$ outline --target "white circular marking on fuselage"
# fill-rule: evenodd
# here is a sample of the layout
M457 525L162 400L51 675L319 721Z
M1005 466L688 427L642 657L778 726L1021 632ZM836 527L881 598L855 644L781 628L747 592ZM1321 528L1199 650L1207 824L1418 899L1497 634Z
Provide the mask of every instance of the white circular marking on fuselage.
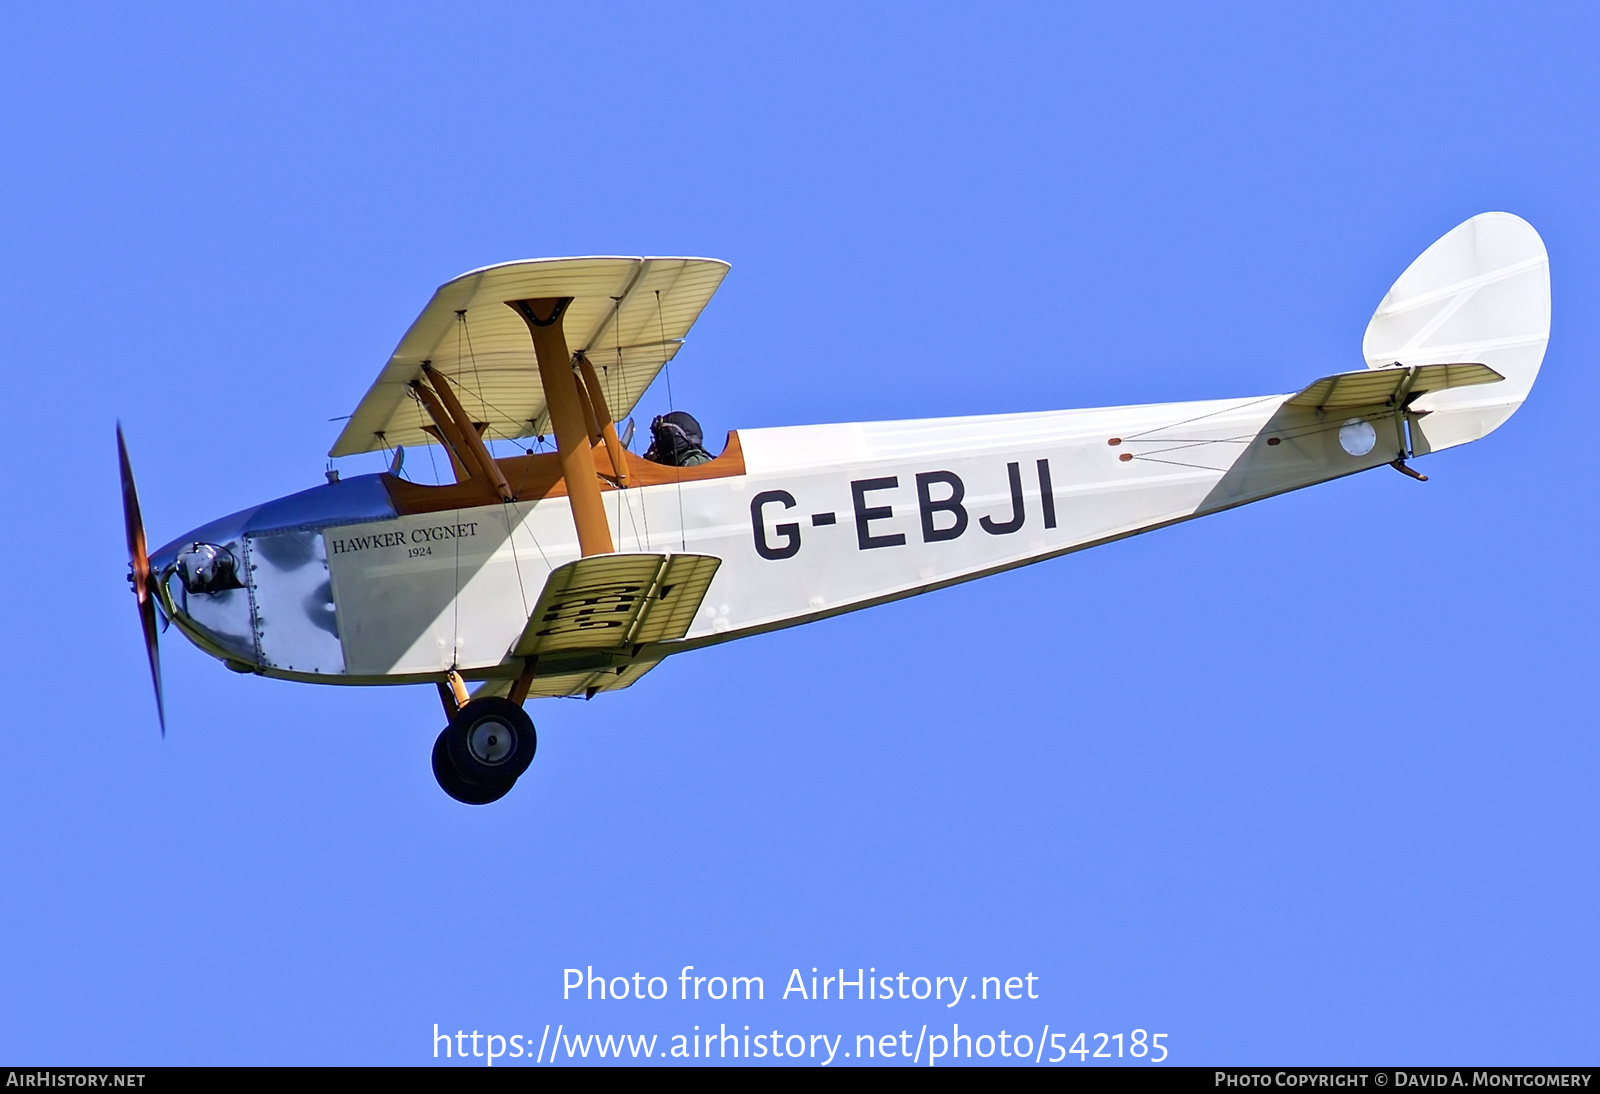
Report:
M1370 422L1359 418L1351 418L1341 426L1338 436L1339 442L1344 451L1351 456L1363 456L1371 452L1375 446L1377 438L1376 431Z

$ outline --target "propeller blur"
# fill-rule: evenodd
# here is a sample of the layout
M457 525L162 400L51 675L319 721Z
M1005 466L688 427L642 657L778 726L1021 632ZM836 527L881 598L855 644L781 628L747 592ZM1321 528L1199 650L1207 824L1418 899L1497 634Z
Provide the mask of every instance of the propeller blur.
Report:
M161 736L165 734L164 707L158 645L157 611L151 587L151 572L139 502L122 429L118 422L117 437L126 538L130 562L128 578L137 602L156 700Z

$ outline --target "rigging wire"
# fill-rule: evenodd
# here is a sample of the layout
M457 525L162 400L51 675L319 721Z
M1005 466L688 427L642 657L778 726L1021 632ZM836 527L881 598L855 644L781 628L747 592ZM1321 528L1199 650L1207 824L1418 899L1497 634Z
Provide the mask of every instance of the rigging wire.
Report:
M1249 445L1261 436L1261 431L1256 432L1212 439L1155 438L1146 443L1167 444L1170 447L1158 448L1142 453L1128 453L1132 460L1205 470L1226 475L1234 466L1219 468L1156 457L1213 444L1232 444ZM1280 440L1294 440L1328 434L1343 428L1346 420L1328 420L1280 430L1274 433L1273 437ZM1166 426L1158 426L1137 435L1123 438L1124 443L1138 440L1160 430L1200 420L1196 418ZM1388 411L1350 416L1361 420L1375 422L1389 417Z
M473 374L476 392L484 418L488 420L491 416L487 402L483 395L481 376L475 358L466 308L457 312L460 322L460 331L465 333L468 354ZM461 333L458 333L458 361L460 353L459 341ZM492 427L492 423L485 424Z
M644 540L640 538L639 518L634 511L633 496L620 487L614 491L616 498L616 525L620 536L622 526L622 514L625 507L635 540L636 550L649 551L647 513L646 509ZM615 342L616 368L618 375L625 377L621 339L621 310L625 297L611 297L614 304L611 320ZM617 408L621 405L617 396L617 377L611 376L611 365L600 364L600 371L614 430L617 428L616 418ZM640 492L639 499L641 510L645 510L645 496ZM625 470L628 457L626 451L623 456L625 467L617 470Z
M384 470L386 471L393 465L393 460L390 454L390 447L388 444L385 431L380 431L373 434L378 438L383 454Z
M482 413L486 421L486 432L501 432L494 428L482 390L481 374L477 365L467 317L467 308L456 311L458 320L457 337L457 359L459 363L462 337L465 336L467 352ZM501 499L502 516L506 523L508 541L510 545L519 594L521 598L525 617L529 614L526 589L522 575L516 541L516 529L522 524L520 519L514 524L512 518L515 509L512 500ZM491 450L488 458L495 460ZM457 539L459 559L459 536ZM469 421L468 426L476 428Z
M460 640L459 622L460 576L460 536L454 538L455 549L454 582L455 593L452 599L454 610L453 629L451 653L451 671L455 670L457 666ZM434 444L424 445L428 452L435 486L443 485L439 480L437 465L433 452ZM419 401L413 393L412 397L419 417L419 428L427 436L423 410ZM458 525L461 512L459 506L454 512Z
M1179 451L1211 444L1233 444L1248 445L1260 436L1260 431L1210 439L1156 438L1143 442L1170 445L1165 448L1159 448L1135 455L1135 459L1143 459L1151 456ZM1280 430L1273 435L1283 440L1294 440L1329 433L1341 428L1345 422L1329 420ZM1387 411L1357 415L1352 415L1364 421L1379 421L1390 416ZM1156 427L1137 435L1123 438L1124 442L1139 441L1152 433L1168 427Z
M666 346L660 289L654 290L657 306L658 329L664 349L663 369L665 373L670 412L676 411L670 372L671 348ZM680 522L680 542L682 550L687 551L686 540L686 532L682 494L682 468L674 466L674 473Z
M441 485L434 452L435 444L432 439L432 435L427 433L424 412L419 400L412 394L413 403L419 418L419 429L425 436L430 438L430 442L424 445L429 457L434 485Z
M600 367L601 385L606 398L607 406L612 422L613 431L618 431L618 425L615 419L617 405L615 380L610 376L610 367L602 363ZM614 492L616 496L616 516L615 520L619 536L622 528L622 514L626 502L630 521L635 525L634 532L637 547L638 534L636 522L632 520L632 508L631 499L624 499L625 491L619 486ZM612 297L613 309L611 317L613 327L620 329L620 312L623 297ZM624 466L612 468L619 477L626 475L626 459L624 455ZM620 332L618 338L618 367L620 373Z
M1146 456L1134 456L1133 461L1138 462L1152 462L1166 465L1183 467L1204 470L1224 474L1231 468L1221 468L1170 460L1164 460Z
M1149 433L1184 425L1222 414L1244 409L1255 404L1282 397L1274 395L1245 401L1191 418L1155 426L1137 433L1124 436L1124 440L1135 439Z
M615 337L616 366L619 374L625 379L621 333L621 319L620 314L622 302L619 298L613 324ZM641 484L638 497L640 513L644 528L644 538L641 550L648 551L652 550L648 519L648 499ZM633 506L630 498L628 507L631 523L633 524L636 541L639 539L638 522L633 520ZM613 407L620 405L613 401Z
M454 578L454 594L452 601L454 612L451 654L451 671L457 667L460 640L459 623L460 577L460 537L456 536L453 541L455 545ZM426 431L423 408L420 401L413 392L412 396L419 418L419 427L426 436L433 436ZM430 462L436 486L443 485L439 480L437 465L433 452L433 443L425 446L428 450ZM459 507L453 511L458 525L461 512Z

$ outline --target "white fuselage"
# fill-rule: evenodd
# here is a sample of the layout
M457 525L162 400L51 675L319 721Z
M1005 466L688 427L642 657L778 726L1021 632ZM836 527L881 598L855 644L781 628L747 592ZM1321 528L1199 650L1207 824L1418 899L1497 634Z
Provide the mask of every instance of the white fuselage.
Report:
M724 561L686 638L651 652L659 655L847 611L1038 560L1388 462L1401 453L1393 416L1368 413L1378 438L1369 452L1352 456L1338 441L1347 414L1325 421L1276 397L1029 414L741 430L745 475L607 492L604 503L618 551L710 553ZM580 556L566 498L556 497L323 528L312 548L320 566L280 571L257 559L270 536L247 537L259 602L284 601L278 624L269 610L259 628L263 668L292 676L342 677L352 683L435 676L454 666L469 674L502 665L552 569ZM289 602L300 602L329 575L337 629L285 625Z

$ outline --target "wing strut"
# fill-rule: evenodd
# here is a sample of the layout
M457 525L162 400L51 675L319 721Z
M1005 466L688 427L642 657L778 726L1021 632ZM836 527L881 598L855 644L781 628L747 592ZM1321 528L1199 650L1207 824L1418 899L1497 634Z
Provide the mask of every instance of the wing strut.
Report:
M432 390L420 380L413 380L409 386L428 413L434 424L423 429L440 441L449 457L457 482L468 481L475 477L470 470L471 459L466 449L465 439L460 435L455 423Z
M492 486L502 500L511 501L515 499L507 481L488 451L475 425L466 413L446 378L425 361L422 368L455 425L457 434L464 443L466 449L462 454L464 460L470 460L469 467L475 467L482 480Z
M618 485L627 487L627 466L622 444L616 430L616 425L594 367L586 355L581 350L576 356L576 363L579 368L583 387L588 395L588 403L594 413L616 476Z
M562 321L571 297L516 300L506 302L526 323L534 344L541 384L544 392L583 557L615 552L601 496L578 378L568 349Z

